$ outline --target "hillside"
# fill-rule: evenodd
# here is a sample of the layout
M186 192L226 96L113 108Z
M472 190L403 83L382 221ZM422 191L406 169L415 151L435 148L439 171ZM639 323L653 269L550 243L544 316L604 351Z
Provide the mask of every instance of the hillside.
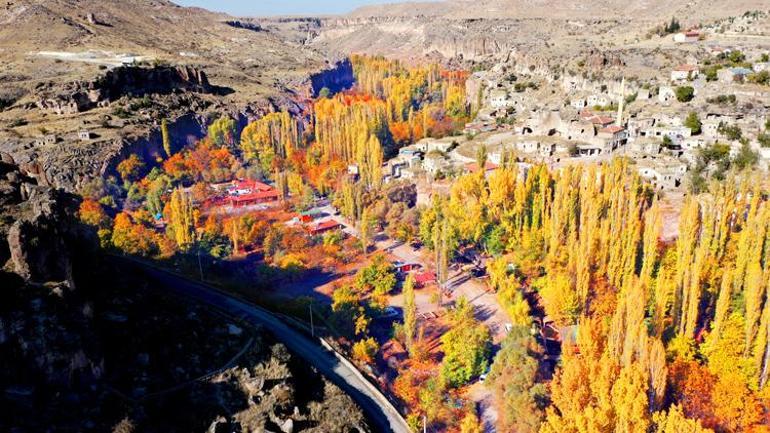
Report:
M142 59L197 64L207 67L210 77L222 85L245 89L249 86L254 86L253 90L271 92L277 84L284 84L302 80L303 74L323 67L323 58L317 53L286 44L275 36L257 29L237 28L226 23L237 21L233 17L196 8L185 8L163 0L140 0L128 2L87 0L80 1L56 0L12 0L0 9L0 44L4 61L2 75L32 75L18 78L36 79L61 76L62 72L69 76L92 72L97 67L93 64L110 64L109 53L133 56ZM52 59L34 55L42 51L76 53L90 51L107 53L88 62L73 60L52 65Z
M536 46L540 49L556 44L555 55L570 58L580 47L580 41L592 45L605 44L615 45L641 37L653 27L676 16L683 26L696 26L743 14L748 11L767 9L767 5L758 0L673 0L603 0L590 2L573 0L446 0L435 2L413 2L377 5L361 7L344 18L326 20L314 43L324 47L350 51L416 57L437 54L447 57L460 55L467 59L480 59L497 54L505 55L514 47L526 48Z
M472 18L542 18L559 19L632 18L636 20L658 20L663 16L678 15L689 20L706 20L717 19L740 14L748 10L763 9L763 2L755 0L694 0L690 1L684 0L667 1L663 0L632 0L628 1L614 0L585 1L571 0L448 0L437 2L414 2L361 7L350 15L354 17L379 16L413 16L417 15L438 16L457 19Z
M182 146L188 136L199 136L208 118L227 112L237 117L293 107L312 93L313 83L325 81L311 77L330 68L327 58L315 50L285 41L279 36L226 15L195 8L185 8L164 0L107 1L91 0L10 0L0 7L0 150L7 152L30 171L37 172L42 181L73 190L88 179L104 174L131 145L147 140L163 118L170 119ZM88 140L78 140L77 133L85 129L91 134ZM173 120L181 117L187 120L177 127Z

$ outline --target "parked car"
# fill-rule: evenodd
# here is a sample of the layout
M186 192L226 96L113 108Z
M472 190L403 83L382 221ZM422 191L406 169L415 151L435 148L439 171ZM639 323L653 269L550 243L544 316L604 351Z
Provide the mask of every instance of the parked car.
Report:
M384 307L381 318L395 318L399 316L399 312L393 307L389 306L385 308Z

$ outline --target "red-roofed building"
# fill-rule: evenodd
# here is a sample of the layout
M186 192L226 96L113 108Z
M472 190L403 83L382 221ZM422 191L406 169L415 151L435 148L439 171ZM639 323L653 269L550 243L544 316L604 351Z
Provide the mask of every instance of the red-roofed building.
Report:
M264 191L256 191L239 195L233 195L228 197L227 200L232 207L241 207L264 203L279 201L280 196L278 191L274 189Z
M603 140L607 150L613 150L622 145L627 144L628 135L626 130L623 126L611 125L613 126L608 126L599 130L597 137Z
M308 233L312 235L316 235L324 233L333 230L339 229L343 227L341 223L333 219L323 221L316 224L307 228Z
M413 270L419 269L423 266L418 263L405 263L397 262L393 264L396 271L397 272L402 273L409 272Z
M671 81L679 81L690 80L694 79L698 77L700 71L698 65L684 64L678 66L672 70L671 75Z
M465 165L466 172L467 171L471 173L475 173L478 172L478 165L476 162L472 162ZM488 161L485 164L485 172L489 172L493 171L499 167L498 165Z
M678 43L689 43L696 42L700 39L701 35L700 31L692 30L687 31L678 33L673 36L673 40Z
M420 288L432 283L435 283L437 280L435 273L427 271L423 271L425 272L420 272L415 275L414 279L416 287Z
M589 119L593 124L599 127L603 128L613 124L616 121L611 117L607 116L595 115Z
M262 182L247 179L243 180L235 181L231 187L226 190L229 195L243 195L250 194L254 192L266 192L274 190L273 187Z

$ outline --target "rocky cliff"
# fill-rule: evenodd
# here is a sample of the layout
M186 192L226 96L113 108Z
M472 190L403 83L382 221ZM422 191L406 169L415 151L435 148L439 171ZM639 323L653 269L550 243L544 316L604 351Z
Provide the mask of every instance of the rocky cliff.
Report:
M77 222L78 199L73 195L37 183L33 178L16 166L9 155L3 154L0 164L0 188L4 196L0 209L3 222L0 226L0 261L5 264L5 269L18 275L28 282L36 284L57 283L70 288L74 286L72 271L74 251L81 248L92 240L86 231Z
M316 97L323 88L328 89L333 94L348 89L353 86L355 79L352 65L350 59L345 59L337 62L331 67L317 73L310 75L310 82L312 97Z

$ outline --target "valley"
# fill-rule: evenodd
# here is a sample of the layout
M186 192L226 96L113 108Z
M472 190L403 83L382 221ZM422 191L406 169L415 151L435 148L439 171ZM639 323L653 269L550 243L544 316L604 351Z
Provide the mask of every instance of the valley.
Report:
M216 432L499 432L756 433L769 429L770 307L768 292L770 229L767 172L770 168L770 12L760 1L688 1L452 0L365 6L341 16L238 17L165 1L9 0L0 6L0 276L1 431Z

